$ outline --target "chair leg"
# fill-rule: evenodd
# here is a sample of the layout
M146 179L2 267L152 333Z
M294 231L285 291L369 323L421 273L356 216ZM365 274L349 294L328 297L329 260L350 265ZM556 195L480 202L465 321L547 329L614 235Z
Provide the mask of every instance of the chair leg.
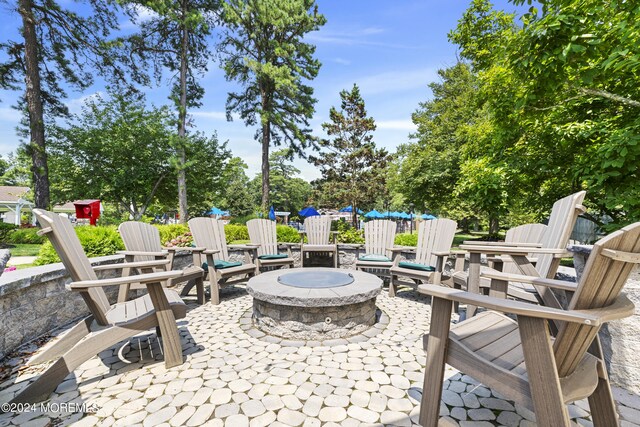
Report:
M607 373L603 362L601 362L601 372L597 387L588 399L594 427L600 427L619 424L618 416ZM601 344L597 335L589 349L589 353L595 356L602 361L604 360Z
M522 316L518 316L518 321L523 351L537 422L540 426L562 426L569 427L570 423L567 408L563 401L563 397L558 376L558 372L546 320Z
M201 305L205 304L205 302L204 281L202 277L195 279L195 283L197 294L197 299L199 304Z
M36 355L28 361L28 365L34 365L46 362L60 357L77 343L91 332L90 327L94 319L93 316L88 316L87 318L83 319L69 330L66 334L41 353Z
M339 260L338 253L336 250L333 254L334 262L334 268L338 268Z
M433 298L431 303L432 313L427 352L425 373L421 403L420 414L420 425L427 427L436 427L438 423L439 414L448 344L452 305L451 301L439 298Z
M55 362L44 371L35 381L30 384L11 401L15 403L29 403L41 401L49 397L50 395L71 371L100 352L129 337L149 329L156 323L154 316L150 316L134 326L130 326L126 328L112 327L96 332L81 342L77 343L67 351Z
M163 349L166 369L183 364L182 350L182 346L175 317L170 305L167 300L165 292L162 286L152 286L148 284L147 287L148 293L152 301L155 311L156 322L160 329L163 340Z
M397 288L396 287L396 281L398 276L392 274L391 277L389 284L389 288L388 293L389 297L395 297L396 295Z
M219 292L220 288L217 274L213 269L209 268L209 284L210 288L211 298L210 303L217 306L220 302Z

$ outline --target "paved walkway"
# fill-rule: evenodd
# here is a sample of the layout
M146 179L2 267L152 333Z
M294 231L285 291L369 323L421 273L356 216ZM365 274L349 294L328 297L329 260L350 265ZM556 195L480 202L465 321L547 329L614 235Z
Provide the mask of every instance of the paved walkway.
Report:
M242 427L247 426L360 426L377 425L410 426L417 424L425 358L421 346L421 336L429 328L430 307L426 300L412 291L402 292L392 300L383 293L378 299L378 307L390 317L389 324L374 337L358 337L329 346L299 347L299 343L273 342L246 324L246 312L251 309L251 300L242 287L222 291L221 305L191 306L186 320L179 324L187 361L183 365L167 370L164 364L152 361L163 359L156 334L148 333L102 353L80 367L63 382L52 396L47 412L39 411L0 415L0 426L11 425L43 426L48 425L110 426L201 425ZM441 424L451 426L535 426L533 414L462 374L448 368L443 396ZM636 426L631 421L640 422L640 399L620 389L615 391L623 419L622 426ZM570 414L577 426L590 426L588 405L583 401L569 406ZM0 402L5 402L17 388L14 377L1 385ZM63 402L86 409L86 413L61 410ZM6 361L7 367L20 367L21 357ZM36 374L27 370L20 373L20 379Z

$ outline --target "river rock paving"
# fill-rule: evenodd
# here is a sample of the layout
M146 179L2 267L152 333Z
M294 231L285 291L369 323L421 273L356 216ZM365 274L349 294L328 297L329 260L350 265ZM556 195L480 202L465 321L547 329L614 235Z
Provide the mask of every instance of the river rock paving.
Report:
M249 320L252 302L243 287L232 287L221 291L221 304L199 306L189 300L188 317L178 323L186 361L182 366L165 369L159 338L150 331L102 352L69 375L44 405L31 412L0 414L0 427L14 425L34 426L63 425L92 426L250 426L417 426L425 359L422 347L422 335L428 330L430 314L429 300L411 291L401 291L396 298L389 298L384 291L377 299L377 306L385 316L375 332L345 339L314 342L275 339L253 328ZM464 374L447 367L441 409L441 426L495 426L524 427L535 426L535 417L531 412L508 400ZM38 374L41 368L17 369L27 357L18 355L3 361L6 368L18 371L0 385L0 403L7 402L22 385L14 383ZM640 421L640 398L616 387L614 394L619 406L622 427L638 426ZM581 401L568 406L574 426L591 426L588 403ZM63 403L84 409L80 411L65 411ZM27 345L24 354L35 349Z

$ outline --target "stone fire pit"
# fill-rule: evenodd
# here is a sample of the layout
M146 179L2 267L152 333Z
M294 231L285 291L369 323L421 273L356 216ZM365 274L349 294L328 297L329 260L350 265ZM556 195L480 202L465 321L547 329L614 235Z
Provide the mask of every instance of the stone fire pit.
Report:
M377 316L375 300L382 287L382 280L374 275L358 271L327 268L299 268L266 272L250 279L247 285L247 291L253 298L253 319L256 326L265 333L285 338L299 340L321 340L347 337L361 333L376 323Z

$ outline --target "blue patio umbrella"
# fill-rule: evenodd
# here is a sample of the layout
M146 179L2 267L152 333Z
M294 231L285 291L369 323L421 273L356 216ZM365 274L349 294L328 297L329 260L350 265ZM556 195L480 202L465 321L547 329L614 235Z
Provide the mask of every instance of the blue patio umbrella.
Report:
M353 212L353 208L352 205L350 205L348 206L343 208L338 211L341 212L346 212L351 213ZM363 211L359 209L357 209L357 213L359 214L363 214Z
M420 217L425 220L430 220L438 218L430 214L424 214Z
M269 219L275 221L276 219L275 211L273 206L271 206L269 213Z
M213 207L205 214L210 215L227 215L230 213L227 211L223 211L220 209L216 207Z
M384 215L374 209L374 210L371 211L365 214L365 218L374 219L379 219L384 218Z
M396 211L390 213L390 217L395 218L402 218L402 214L400 212Z
M319 216L320 214L313 206L309 206L299 211L299 215L305 217L315 216Z

